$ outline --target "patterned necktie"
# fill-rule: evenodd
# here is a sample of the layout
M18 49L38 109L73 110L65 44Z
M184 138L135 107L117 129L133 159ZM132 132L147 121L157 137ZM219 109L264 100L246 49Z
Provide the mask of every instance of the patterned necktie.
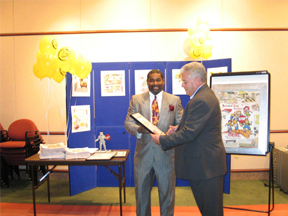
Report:
M158 103L156 99L156 95L155 94L155 98L152 103L152 123L156 126L158 125L159 117L159 110Z

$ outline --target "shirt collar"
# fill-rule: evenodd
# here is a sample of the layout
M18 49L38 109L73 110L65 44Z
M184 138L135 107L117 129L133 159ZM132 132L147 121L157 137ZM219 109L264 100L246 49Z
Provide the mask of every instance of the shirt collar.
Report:
M157 99L157 101L161 101L163 96L163 90L156 95ZM155 95L149 91L149 95L150 101L153 101L155 97Z
M190 98L191 100L193 98L198 91L204 84L202 84L202 85L198 87L194 93Z

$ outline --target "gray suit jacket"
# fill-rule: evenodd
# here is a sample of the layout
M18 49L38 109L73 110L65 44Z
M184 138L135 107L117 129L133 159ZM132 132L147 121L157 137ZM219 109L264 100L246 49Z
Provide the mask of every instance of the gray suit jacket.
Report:
M137 140L134 161L134 165L137 166L137 163L141 161L142 167L144 162L147 166L151 166L153 162L153 158L158 160L159 163L164 164L169 160L169 164L174 168L174 150L172 149L166 152L163 151L160 146L155 144L152 140L150 134L142 134L142 138ZM163 96L160 113L160 116L158 124L158 128L165 133L169 130L169 125L178 125L182 117L183 109L180 98L165 92L163 92ZM145 93L136 95L132 96L132 97L124 125L127 131L131 134L136 137L137 131L139 124L135 120L130 117L130 115L137 112L141 114L150 121L150 111L149 92ZM173 105L174 111L170 110L169 105ZM168 166L168 164L165 165Z
M190 179L194 180L207 179L223 175L227 172L226 159L226 155L221 134L221 112L218 100L212 90L205 83L188 103L184 111L183 117L179 126L176 132L168 136L160 136L160 141L163 151L175 147L175 161L176 177L183 179Z

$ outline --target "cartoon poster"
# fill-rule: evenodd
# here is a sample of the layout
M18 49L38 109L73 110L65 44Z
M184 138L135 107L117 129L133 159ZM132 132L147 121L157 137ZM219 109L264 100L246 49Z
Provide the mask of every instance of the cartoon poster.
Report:
M180 73L180 69L172 69L172 94L177 95L186 95L185 89L180 85L182 85L182 81Z
M240 147L251 148L258 148L259 129L260 95L260 90L254 89L256 90L232 90L218 91L217 97L219 98L222 114L222 137L224 142L224 146L227 147L242 148Z
M211 76L211 87L219 101L222 117L222 123L221 127L223 143L225 147L226 153L237 154L266 155L269 150L269 115L270 105L269 101L270 95L269 89L270 75L267 71L255 71L253 72L214 73Z
M72 133L87 131L89 131L91 130L90 111L90 105L79 105L77 106L71 106L72 124Z
M139 94L147 92L149 90L147 84L147 74L153 69L146 69L144 70L135 70L135 94Z
M90 89L91 87L90 82L91 84L90 77L90 73L88 76L82 79L81 79L77 76L76 75L72 75L72 97L90 97Z
M123 70L116 70L112 71L101 71L101 96L125 96L125 71Z

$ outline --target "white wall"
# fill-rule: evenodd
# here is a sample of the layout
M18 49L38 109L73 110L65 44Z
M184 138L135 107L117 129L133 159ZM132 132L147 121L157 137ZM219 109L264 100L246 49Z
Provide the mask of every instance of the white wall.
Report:
M187 28L195 24L198 17L206 14L209 18L211 28L288 28L288 1L280 0L139 0L95 0L0 0L0 34L67 31L110 30L121 29L140 29ZM40 80L34 76L32 69L33 65L36 61L36 55L43 35L25 36L9 36L1 35L0 40L0 123L7 129L14 120L21 118L28 118L33 120L37 125L40 131L57 131L64 132L66 127L65 94L65 80L60 84L46 78ZM284 31L211 31L214 44L213 54L210 59L232 58L232 71L268 70L271 74L271 130L287 130L288 117L287 112L288 98L284 95L288 90L287 81L288 75L287 70L288 30ZM69 46L93 62L150 61L180 61L193 60L188 54L189 46L187 42L188 33L180 31L174 32L112 33L61 35L53 35L60 47ZM232 156L232 169L259 169L268 168L268 157L242 156ZM286 146L287 134L271 134L271 141L275 142L277 146ZM45 136L46 143L50 143L67 140L65 136L51 136Z

